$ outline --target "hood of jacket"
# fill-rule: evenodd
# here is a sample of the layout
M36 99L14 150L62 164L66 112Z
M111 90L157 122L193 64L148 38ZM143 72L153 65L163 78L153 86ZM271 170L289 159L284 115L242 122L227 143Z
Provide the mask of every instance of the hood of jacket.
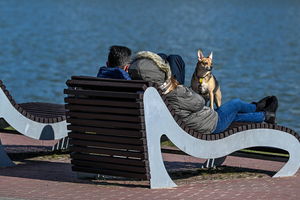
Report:
M137 53L132 62L129 68L129 75L130 75L132 79L142 80L149 81L157 83L161 85L167 80L171 79L171 72L169 64L158 55L152 52L148 51L142 51Z

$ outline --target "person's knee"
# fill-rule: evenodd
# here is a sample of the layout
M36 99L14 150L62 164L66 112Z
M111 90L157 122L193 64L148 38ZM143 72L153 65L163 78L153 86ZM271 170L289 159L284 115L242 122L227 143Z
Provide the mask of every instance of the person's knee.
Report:
M183 62L183 60L181 56L180 55L172 54L168 56L169 61L170 60L174 60L178 61Z
M237 98L230 100L235 104L240 104L241 103L241 99Z
M181 56L177 55L169 55L168 57L168 61L170 64L172 69L180 71L180 74L181 72L184 77L185 72L185 64Z

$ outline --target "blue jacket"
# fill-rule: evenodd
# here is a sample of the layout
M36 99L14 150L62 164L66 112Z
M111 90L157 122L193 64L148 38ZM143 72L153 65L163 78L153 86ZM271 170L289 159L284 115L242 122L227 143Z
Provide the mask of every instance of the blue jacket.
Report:
M118 67L107 67L103 66L105 67L101 67L98 72L97 77L101 78L105 78L120 79L131 80L131 79L128 73L124 70Z

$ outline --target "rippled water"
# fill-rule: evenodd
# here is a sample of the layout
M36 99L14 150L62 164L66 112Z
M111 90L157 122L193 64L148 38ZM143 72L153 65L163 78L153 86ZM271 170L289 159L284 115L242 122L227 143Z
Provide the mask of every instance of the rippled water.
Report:
M221 84L224 102L236 96L248 101L256 100L266 95L278 95L280 102L280 108L278 112L278 119L281 124L291 127L300 133L300 85L300 1L294 0L232 0L228 1L216 0L191 0L187 1L181 0L148 1L134 0L89 0L85 1L77 0L28 0L24 1L14 0L7 1L0 0L0 79L4 81L17 102L40 101L63 103L65 81L72 75L95 75L99 66L105 63L109 46L115 44L130 46L133 51L146 50L171 54L180 54L187 64L186 85L188 85L197 59L196 52L198 48L202 48L207 53L214 51L214 72Z

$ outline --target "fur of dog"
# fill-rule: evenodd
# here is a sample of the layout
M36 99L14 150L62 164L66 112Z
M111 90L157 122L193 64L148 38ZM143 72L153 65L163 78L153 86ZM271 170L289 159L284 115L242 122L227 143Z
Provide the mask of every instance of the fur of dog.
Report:
M214 106L214 102L218 108L219 106L220 108L222 101L222 96L219 84L215 77L212 73L213 54L212 51L208 57L204 57L204 56L201 50L198 50L198 61L194 72L191 81L191 86L194 91L199 94L202 95L206 102L210 101L210 106L213 110Z

